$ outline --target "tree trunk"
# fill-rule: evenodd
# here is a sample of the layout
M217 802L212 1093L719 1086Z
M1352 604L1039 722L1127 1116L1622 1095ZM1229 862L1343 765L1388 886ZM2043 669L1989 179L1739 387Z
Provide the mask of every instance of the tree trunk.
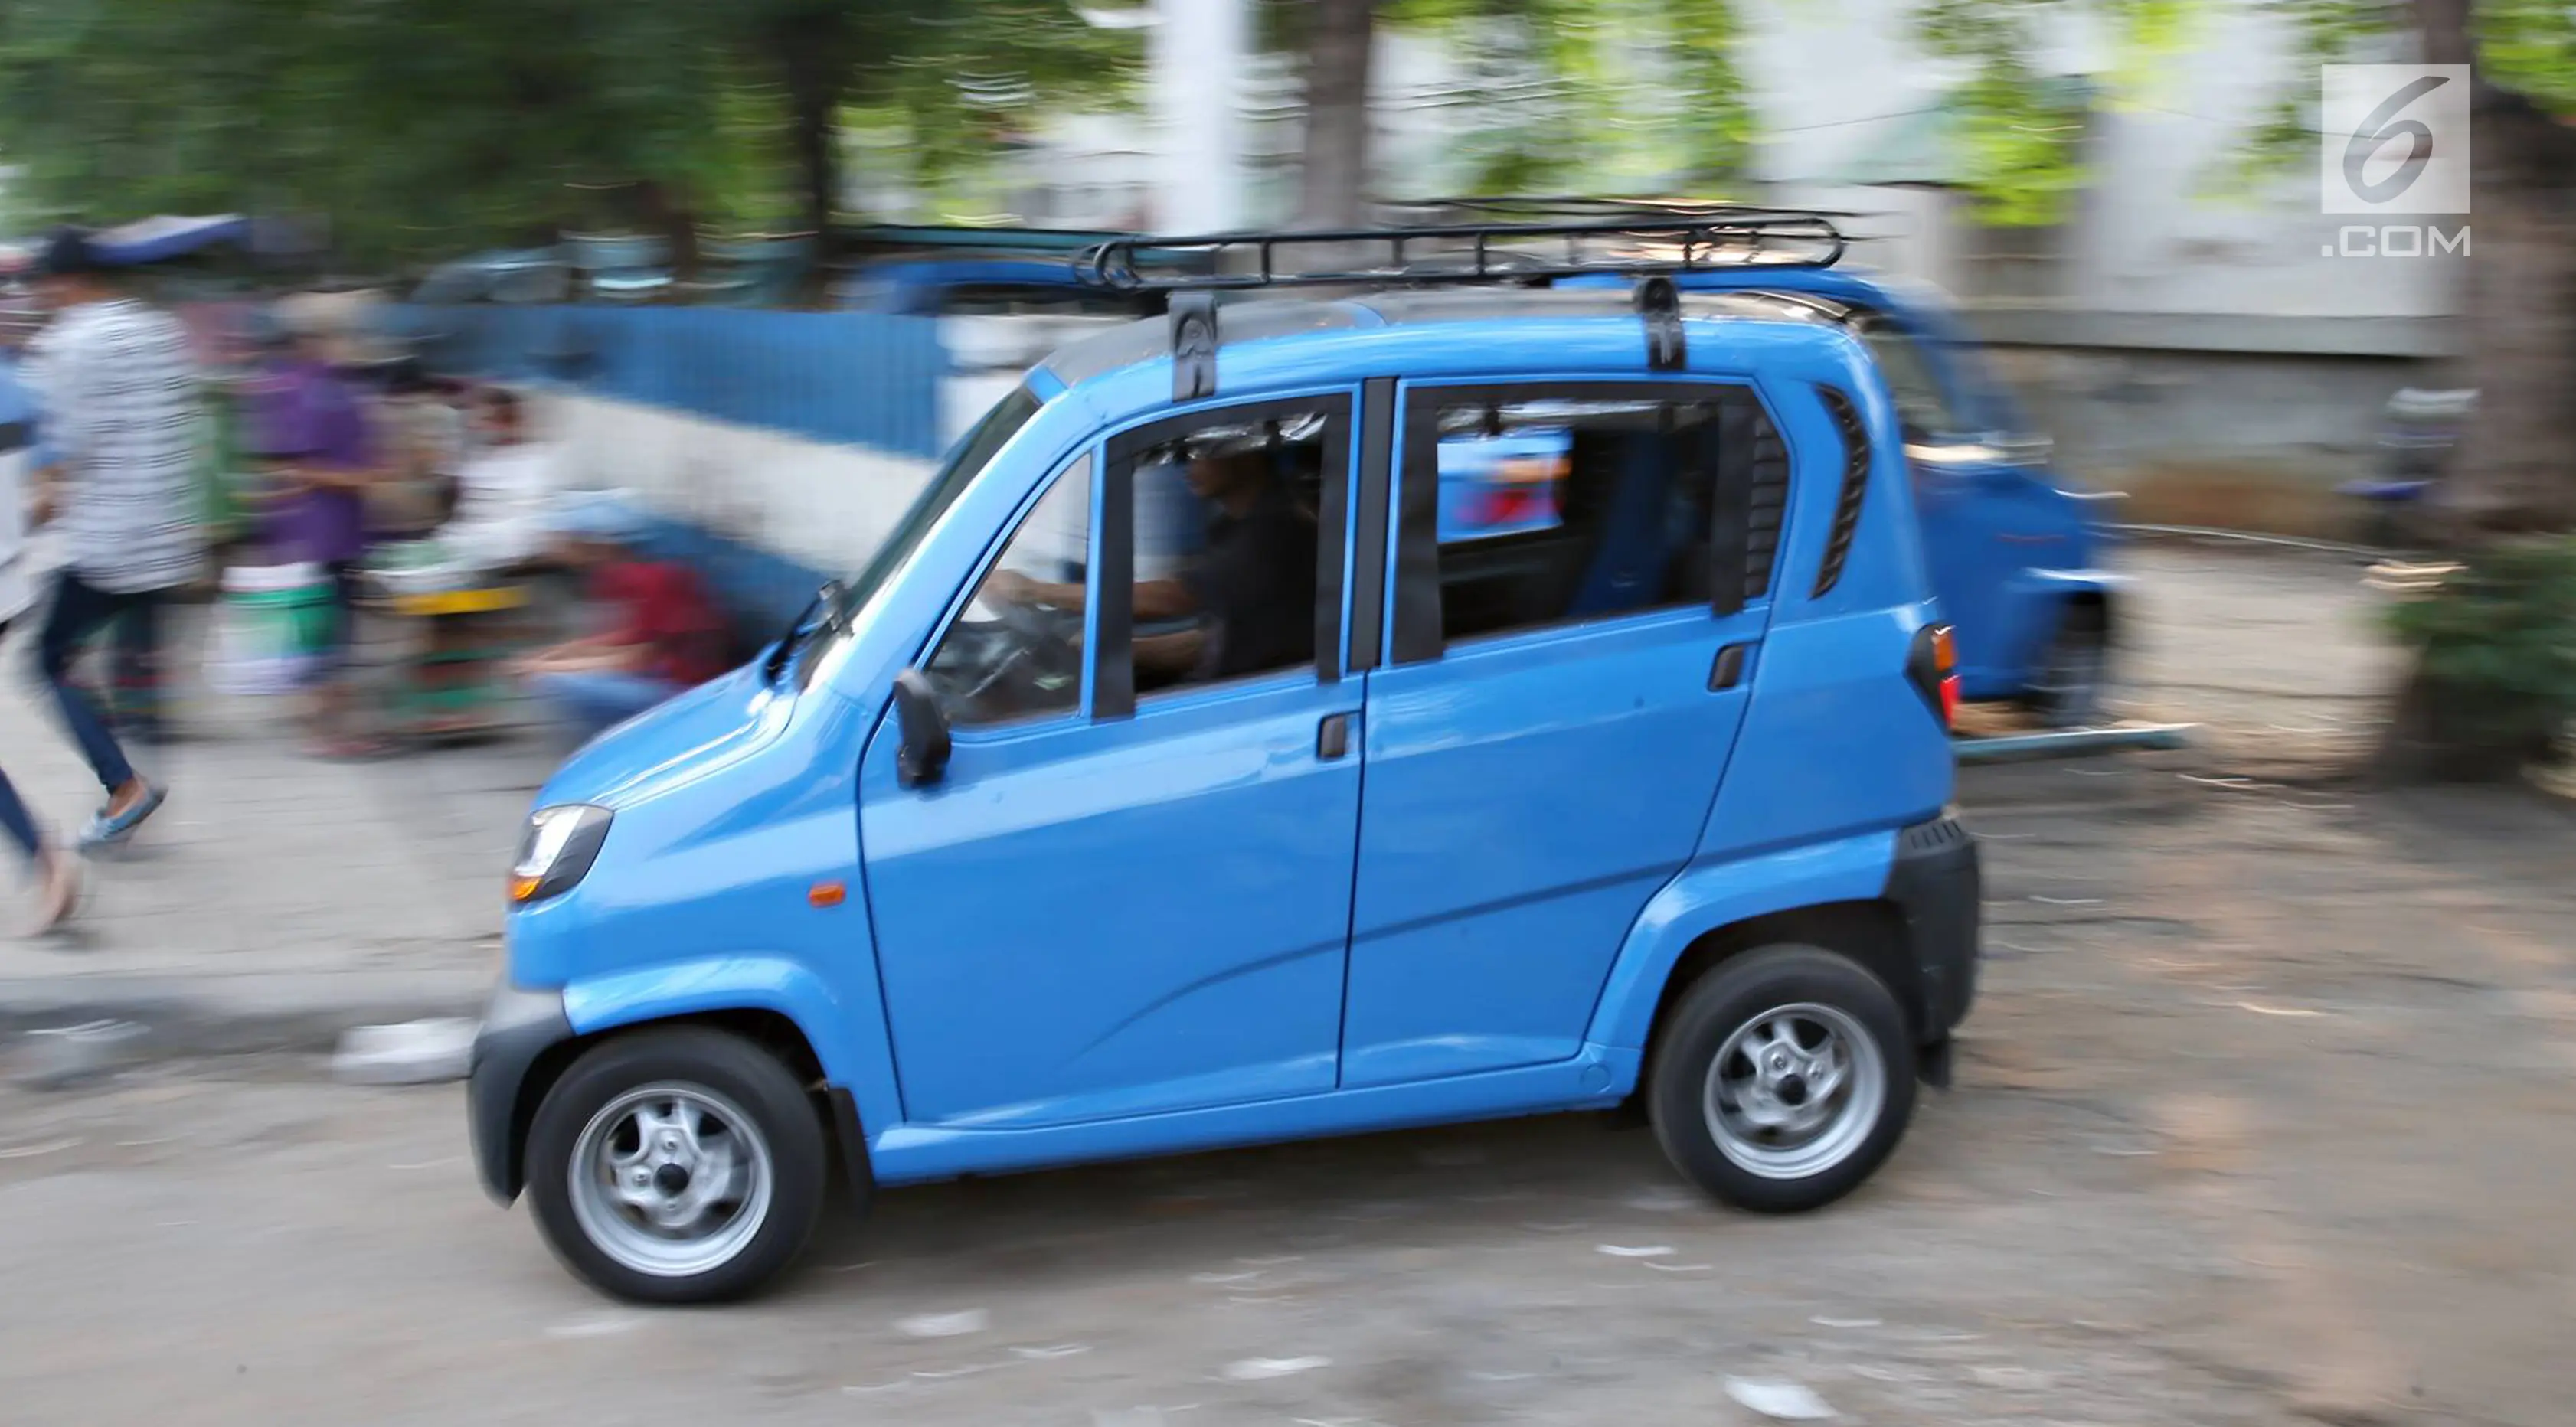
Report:
M770 30L771 55L785 91L790 128L790 150L799 171L802 225L826 249L840 196L839 109L848 90L852 66L853 26L848 9L829 5L792 11Z
M2576 133L2522 95L2478 75L2472 77L2473 243L2459 300L2458 383L2478 390L2478 404L2436 487L2436 531L2464 548L2512 533L2576 529L2576 318ZM2436 684L2417 669L2399 691L2374 761L2374 772L2391 781L2509 776L2534 750L2491 746L2466 732L2455 712L2465 693ZM2472 0L2414 0L2427 64L2476 64Z
M1357 227L1364 219L1371 118L1369 102L1376 0L1308 0L1308 29L1304 92L1307 111L1298 218L1308 228Z
M791 60L787 66L791 149L800 175L802 226L820 242L827 242L839 196L838 130L837 117L840 95L839 84L811 71L821 67Z
M2440 489L2442 522L2464 543L2500 533L2576 528L2576 334L2576 134L2524 97L2480 77L2474 81L2471 139L2475 212L2468 216L2472 244L2460 306L2459 383L2479 390L2479 406L2452 456ZM2476 60L2468 0L2417 0L2427 63L2462 64Z
M644 228L662 237L668 246L673 277L677 283L691 283L699 277L702 262L694 206L675 198L668 187L656 179L643 179L634 184L631 198Z

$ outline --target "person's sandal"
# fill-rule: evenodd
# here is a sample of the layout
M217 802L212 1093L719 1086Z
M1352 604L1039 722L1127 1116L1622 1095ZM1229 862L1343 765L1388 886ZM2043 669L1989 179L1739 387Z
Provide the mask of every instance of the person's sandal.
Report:
M40 853L39 915L26 932L32 936L41 936L56 930L70 917L78 902L81 885L77 861L49 846Z

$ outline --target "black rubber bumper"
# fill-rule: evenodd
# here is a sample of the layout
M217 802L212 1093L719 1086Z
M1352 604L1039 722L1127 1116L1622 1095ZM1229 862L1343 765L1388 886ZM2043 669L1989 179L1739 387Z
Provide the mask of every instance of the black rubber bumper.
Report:
M1981 877L1978 845L1973 835L1956 820L1947 816L1906 828L1900 833L1884 896L1900 910L1920 973L1919 1029L1925 1045L1941 1044L1967 1014L1975 995L1981 919Z
M514 1201L524 1182L522 1126L517 1123L520 1093L533 1064L545 1051L574 1037L559 991L522 990L505 984L496 991L486 1011L471 1054L467 1091L470 1134L481 1180L488 1193L505 1206Z

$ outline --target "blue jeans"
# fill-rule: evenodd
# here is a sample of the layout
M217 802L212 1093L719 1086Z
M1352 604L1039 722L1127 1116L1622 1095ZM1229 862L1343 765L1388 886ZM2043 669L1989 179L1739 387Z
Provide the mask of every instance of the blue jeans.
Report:
M545 672L531 677L530 690L585 739L684 692L687 686L649 676L613 671Z
M19 847L29 862L33 863L42 846L37 830L27 809L4 773L0 773L0 827Z
M104 788L112 794L134 778L134 773L104 715L70 679L70 670L87 638L112 621L124 620L117 639L120 663L148 667L157 654L157 612L165 592L159 590L128 593L104 592L85 583L69 570L58 572L52 605L39 638L39 670L55 696L66 727Z

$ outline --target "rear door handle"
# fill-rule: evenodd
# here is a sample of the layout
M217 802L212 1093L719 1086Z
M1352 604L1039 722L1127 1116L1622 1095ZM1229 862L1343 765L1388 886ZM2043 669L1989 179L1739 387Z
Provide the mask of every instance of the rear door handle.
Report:
M1352 714L1335 714L1324 717L1319 727L1316 749L1319 760L1330 761L1342 758L1348 753Z

